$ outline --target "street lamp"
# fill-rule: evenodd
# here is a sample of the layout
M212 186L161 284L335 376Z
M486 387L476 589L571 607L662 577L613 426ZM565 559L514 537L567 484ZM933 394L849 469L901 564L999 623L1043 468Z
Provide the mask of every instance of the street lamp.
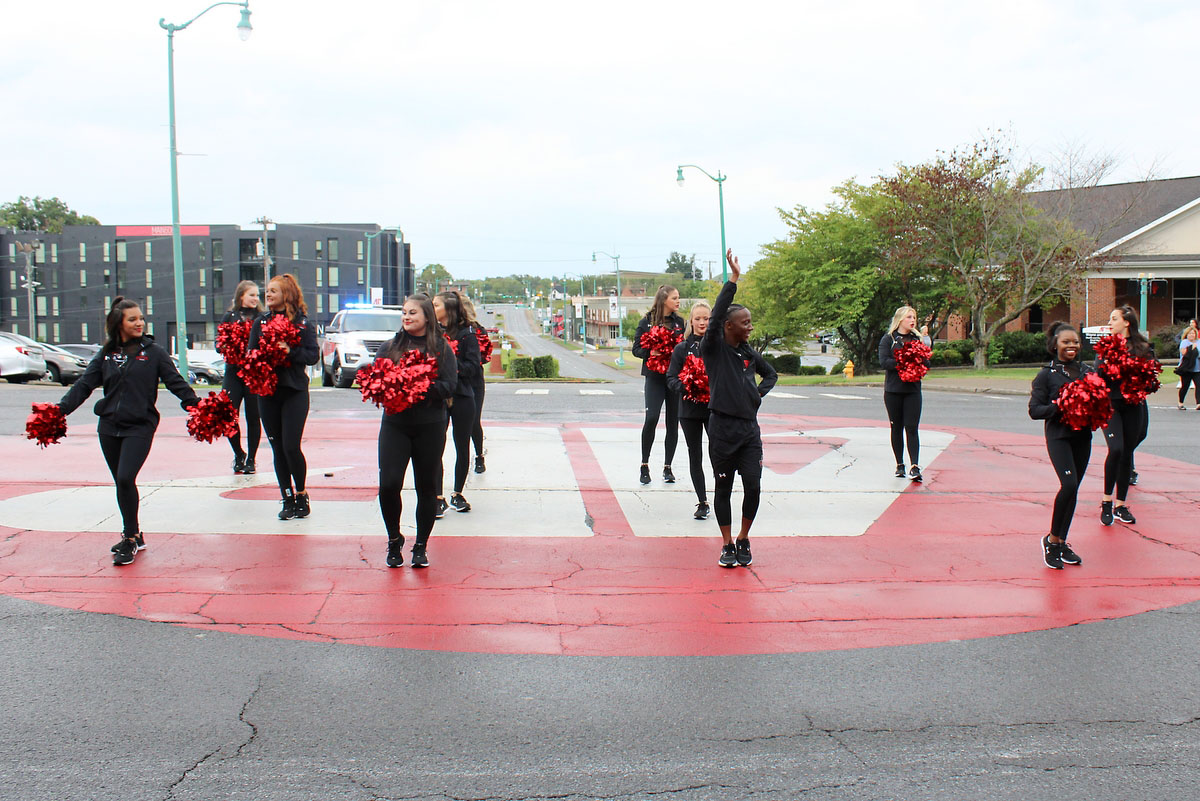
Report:
M249 0L239 2L217 2L206 8L194 17L181 25L169 24L161 17L158 24L168 33L168 82L170 161L172 216L172 233L177 344L180 371L185 377L188 371L187 354L187 331L178 188L174 85L173 64L173 38L176 31L184 30L197 19L217 6L228 5L241 7L241 15L237 28L240 40L247 41L252 30L250 21Z
M624 341L622 328L623 324L623 310L621 300L621 288L619 260L620 256L611 254L601 250L597 251L593 251L592 258L594 264L596 260L597 253L604 255L614 260L615 266L617 285L617 303L618 309L617 332L618 356L615 363L618 367L624 367L625 363L623 357L623 347Z
M15 249L25 257L26 271L22 279L23 285L26 290L27 296L29 335L29 339L37 339L35 324L35 292L41 285L36 279L36 268L34 264L34 254L40 243L37 239L30 242L16 243Z
M399 245L399 258L402 265L404 260L404 254L403 250L404 242L404 236L402 230L397 226L390 228L383 228L377 232L363 232L366 239L366 269L365 273L366 293L366 302L371 304L371 257L372 243L374 239L386 232L394 232L398 235Z
M718 172L716 178L698 165L686 164L677 166L677 184L682 189L684 181L683 169L687 167L695 168L703 173L718 185L721 235L721 244L720 259L723 266L722 271L723 282L728 280L728 270L725 257L726 248L723 201L723 183L727 177Z

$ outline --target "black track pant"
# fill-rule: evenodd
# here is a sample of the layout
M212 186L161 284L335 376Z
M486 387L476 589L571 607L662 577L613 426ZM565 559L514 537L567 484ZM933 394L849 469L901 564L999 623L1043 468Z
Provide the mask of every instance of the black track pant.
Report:
M1178 397L1178 403L1183 404L1190 384L1193 389L1193 396L1195 404L1200 406L1200 373L1181 373L1180 378L1181 384Z
M471 436L473 443L476 456L483 456L483 431L481 422L482 412L485 395L485 381L482 376L472 385L475 401L475 418Z
M385 418L381 425L378 444L379 486L379 506L389 540L400 537L400 518L402 511L401 493L409 461L413 466L414 487L417 496L416 517L416 543L425 544L433 529L442 474L442 455L445 443L445 426L436 422L407 424L389 421Z
M1090 431L1083 435L1062 439L1047 439L1046 443L1048 455L1060 481L1060 489L1055 497L1049 533L1063 540L1067 539L1077 501L1078 489L1086 471L1090 458L1092 441Z
M294 487L295 493L304 493L307 469L306 461L301 449L301 442L309 408L309 396L307 390L298 390L279 387L274 395L259 398L259 406L262 423L273 451L275 472L280 489L285 493Z
M470 449L472 432L476 421L475 402L472 397L456 396L450 408L446 428L453 424L452 439L455 450L454 493L462 493L471 464Z
M666 406L665 465L671 465L678 442L678 395L670 390L663 375L652 374L645 376L645 419L642 431L642 463L648 464L657 426L664 403Z
M679 423L683 432L688 452L690 474L693 486L699 503L707 503L706 484L706 479L704 471L704 454L702 438L707 428L707 420L687 418L680 418Z
M763 454L760 431L756 420L732 417L713 412L710 416L708 429L709 439L709 452L715 477L713 509L719 526L730 526L732 522L731 500L735 473L741 474L743 491L742 518L754 520L760 503L762 462Z
M910 464L919 464L920 441L918 428L920 420L922 405L922 395L919 391L910 393L884 393L884 403L890 423L892 449L897 464L903 464L903 445L906 438Z
M261 429L259 407L254 395L248 392L243 381L236 376L222 387L228 394L236 411L243 405L242 416L245 422L247 446L244 451L240 443L241 433L240 423L238 434L227 438L236 457L255 459L261 439Z
M99 439L102 452L115 482L117 503L123 520L123 535L131 538L140 532L138 518L139 495L136 485L136 478L151 449L152 439L143 437L122 437L100 434Z
M1108 452L1104 466L1104 495L1112 495L1115 487L1115 499L1123 502L1127 497L1134 452L1147 433L1146 420L1147 411L1143 403L1136 406L1122 405L1115 409L1108 425L1104 430Z

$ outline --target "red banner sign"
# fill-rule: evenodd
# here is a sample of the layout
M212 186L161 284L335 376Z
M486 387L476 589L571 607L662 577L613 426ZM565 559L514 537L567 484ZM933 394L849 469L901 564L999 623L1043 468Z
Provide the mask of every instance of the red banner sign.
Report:
M172 225L149 225L147 226L116 226L116 237L141 237L172 236ZM182 225L180 228L182 236L210 236L210 227L206 225Z

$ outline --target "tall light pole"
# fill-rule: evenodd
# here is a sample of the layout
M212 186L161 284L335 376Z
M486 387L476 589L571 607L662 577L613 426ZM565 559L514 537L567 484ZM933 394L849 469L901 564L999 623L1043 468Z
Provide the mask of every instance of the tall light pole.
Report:
M29 334L30 339L37 340L35 325L35 302L34 294L36 289L42 285L36 281L36 272L34 262L34 253L39 244L38 239L31 242L16 243L16 249L24 255L26 266L26 271L22 281L27 294Z
M180 371L185 377L188 371L187 354L186 294L184 284L177 170L177 157L173 61L173 38L176 31L184 30L197 19L215 7L225 5L241 7L241 16L237 26L239 37L242 41L247 40L252 30L250 21L249 0L241 0L241 2L217 2L206 8L194 17L181 25L169 24L161 17L158 24L168 33L168 82L170 161L172 216L172 232L177 344Z
M397 234L400 248L399 256L402 267L404 256L403 250L404 242L404 236L402 231L397 225L396 227L384 228L377 232L363 232L366 239L366 268L365 272L366 294L367 292L366 302L371 304L371 257L372 243L374 239L387 232L393 232Z
M604 255L614 260L615 266L617 286L617 305L618 309L617 332L618 354L615 364L619 367L624 367L625 363L623 357L623 346L624 342L623 333L623 309L621 299L621 286L619 260L620 256L611 254L601 250L597 251L593 251L592 258L594 264L596 260L597 253Z
M584 287L584 277L580 274L574 274L574 277L578 278L580 285L581 307L581 317L583 325L582 329L581 338L582 352L586 355L586 299ZM564 276L564 295L566 285ZM564 326L565 324L565 316L564 318Z
M725 257L726 251L726 244L723 205L723 182L728 178L719 171L715 177L699 166L691 164L677 166L677 185L682 188L684 181L683 169L689 167L699 170L712 180L718 184L721 239L720 259L723 266L722 271L723 282L728 280L728 270Z

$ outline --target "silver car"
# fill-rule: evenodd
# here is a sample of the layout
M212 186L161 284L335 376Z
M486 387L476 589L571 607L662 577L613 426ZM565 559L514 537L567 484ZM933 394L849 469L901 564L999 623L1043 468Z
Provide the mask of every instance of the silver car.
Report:
M71 384L80 377L90 362L53 344L38 342L19 334L8 334L8 336L16 338L29 348L41 348L45 361L46 369L42 379L55 383L59 383L65 386Z
M21 383L40 378L46 373L46 361L41 347L24 337L13 333L0 331L0 376L12 383Z

